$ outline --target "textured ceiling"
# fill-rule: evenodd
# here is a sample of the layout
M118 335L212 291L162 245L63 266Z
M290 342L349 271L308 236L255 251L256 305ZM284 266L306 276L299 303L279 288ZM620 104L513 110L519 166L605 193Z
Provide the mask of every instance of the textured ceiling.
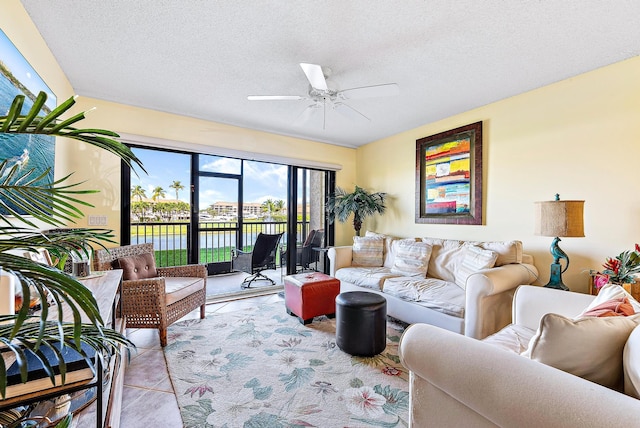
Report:
M414 0L382 1L360 0L301 1L107 0L21 0L74 88L79 95L286 135L354 147L549 84L640 54L640 1L636 0L455 0ZM247 101L247 94L308 95L308 82L298 63L315 63L331 69L329 80L336 90L394 82L400 86L399 96L350 100L346 103L370 118L369 122L354 121L328 110L325 126L293 126L309 101Z

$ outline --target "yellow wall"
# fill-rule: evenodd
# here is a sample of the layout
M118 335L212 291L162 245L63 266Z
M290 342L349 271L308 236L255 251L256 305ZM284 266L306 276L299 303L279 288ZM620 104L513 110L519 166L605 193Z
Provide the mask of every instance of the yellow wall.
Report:
M640 196L637 185L640 180L640 77L640 57L628 60L393 136L359 148L357 154L358 184L370 190L387 192L390 197L388 214L370 219L366 224L368 229L404 237L425 236L471 240L522 240L526 251L534 256L540 273L540 283L547 283L549 276L549 266L553 261L549 249L552 238L534 236L534 201L553 200L554 193L559 193L562 199L585 200L585 238L563 238L560 246L569 254L571 265L562 278L573 291L587 291L589 269L600 269L605 259L633 247L640 239ZM478 121L483 121L484 226L428 225L415 223L415 144L417 139Z
M83 127L91 127L107 129L117 132L248 152L283 155L290 158L337 164L342 166L336 177L338 186L351 187L355 181L355 150L348 148L266 133L175 115L87 98L79 97L73 113L97 107L79 125ZM82 199L96 206L82 210L87 215L96 214L107 215L108 220L107 227L119 234L120 190L120 160L113 155L85 144L65 139L58 139L56 147L56 158L55 173L57 179L73 171L73 182L86 181L84 188L100 190L99 194L86 196ZM73 89L24 9L18 0L3 0L0 6L0 26L58 97L59 102L73 95ZM344 239L342 235L349 235L351 228L338 225L336 239ZM86 217L77 222L77 226L87 226Z

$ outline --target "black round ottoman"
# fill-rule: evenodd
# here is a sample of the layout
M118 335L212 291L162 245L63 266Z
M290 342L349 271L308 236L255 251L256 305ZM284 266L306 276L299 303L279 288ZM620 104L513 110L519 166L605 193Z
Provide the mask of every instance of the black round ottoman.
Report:
M341 350L354 356L373 356L382 352L386 346L386 323L387 303L384 297L375 293L355 291L341 293L336 298L336 343Z

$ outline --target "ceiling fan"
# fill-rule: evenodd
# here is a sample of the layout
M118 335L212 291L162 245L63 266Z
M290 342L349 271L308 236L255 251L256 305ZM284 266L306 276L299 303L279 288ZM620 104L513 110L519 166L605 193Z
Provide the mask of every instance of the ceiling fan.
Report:
M305 100L312 101L293 124L298 126L303 125L311 121L313 117L321 115L323 129L325 129L327 107L342 115L355 120L370 121L368 117L344 102L351 99L380 97L397 95L400 91L397 83L392 83L360 87L342 90L337 90L330 88L326 79L330 74L330 70L316 64L300 63L300 65L310 84L307 96L289 95L250 95L246 98L251 101L292 101Z

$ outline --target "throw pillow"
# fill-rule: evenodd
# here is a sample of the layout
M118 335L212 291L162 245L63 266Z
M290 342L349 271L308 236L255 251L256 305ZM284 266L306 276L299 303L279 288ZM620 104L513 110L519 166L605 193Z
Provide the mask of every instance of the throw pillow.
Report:
M155 263L154 254L149 253L139 255L121 258L119 258L116 262L118 267L123 270L123 280L136 280L140 279L153 278L158 276Z
M371 267L381 267L383 264L383 257L384 239L380 237L364 237L354 236L352 250L352 266Z
M483 249L474 245L466 245L464 257L458 268L455 272L455 283L462 288L466 290L466 281L471 274L483 269L493 268L498 257L497 253L493 251Z
M626 297L636 313L640 313L640 303L633 298L622 286L615 284L607 284L601 288L594 300L587 307L577 318L585 316L584 313L590 311L595 307L609 301Z
M522 263L523 249L522 241L492 241L490 242L475 242L474 244L484 249L493 251L497 253L498 257L494 266L499 266L516 263L517 264Z
M396 253L393 266L390 272L405 276L426 277L427 272L432 249L430 245L426 243L407 240L397 241L397 245L395 249Z
M623 353L624 390L625 394L640 399L640 328L636 328L630 335L626 343Z
M633 307L626 296L621 298L613 299L603 303L583 312L580 317L598 317L621 316L630 316L636 313Z
M543 316L538 330L530 342L527 350L523 355L537 361L610 388L621 390L623 375L623 367L622 360L624 347L630 334L640 321L640 314L629 317L609 317L601 318L589 317L575 320L556 314L550 313Z
M378 237L383 238L384 242L383 252L383 256L384 260L383 265L385 267L391 268L393 265L393 259L392 246L393 242L399 239L391 236L370 231L365 231L365 237Z

